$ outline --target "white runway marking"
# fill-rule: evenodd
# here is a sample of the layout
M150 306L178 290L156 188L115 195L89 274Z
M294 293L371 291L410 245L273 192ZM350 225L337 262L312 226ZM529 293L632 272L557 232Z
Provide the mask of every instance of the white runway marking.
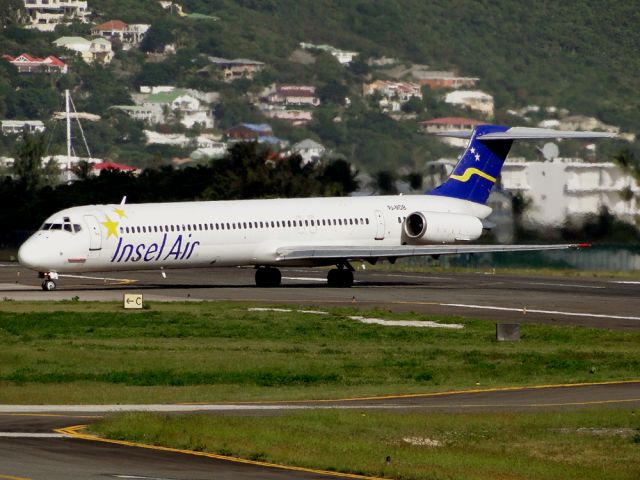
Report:
M621 284L639 285L640 285L640 281L610 281L610 283Z
M438 305L452 307L486 310L505 311L510 311L524 314L531 313L554 314L554 315L599 318L609 319L628 320L640 321L640 317L632 316L609 315L605 314L598 314L574 312L567 312L551 310L530 309L525 307L521 308L501 307L496 306L474 305L446 303L438 303Z
M454 329L461 329L465 327L460 324L441 324L436 322L428 321L391 320L387 320L375 318L370 318L359 316L349 316L346 318L367 324L374 324L386 326L403 327L437 328ZM248 311L271 312L294 312L310 314L328 315L330 312L307 310L295 310L278 308L258 307L248 308Z
M63 434L55 433L47 433L25 432L0 432L0 438L68 438L68 436Z
M540 282L517 282L525 285L531 285L550 286L567 287L580 288L601 289L605 289L605 286L593 286L589 285L571 284L556 283Z
M384 276L392 277L405 278L419 279L424 280L453 280L453 278L451 277L444 277L426 276L414 275L392 274L384 274Z
M282 279L300 281L309 281L324 282L328 281L324 278L310 277L282 277Z
M362 323L396 327L403 326L409 327L430 328L460 329L464 328L464 326L460 324L445 324L429 321L419 321L397 320L387 320L375 318L369 318L358 316L349 316L348 318Z

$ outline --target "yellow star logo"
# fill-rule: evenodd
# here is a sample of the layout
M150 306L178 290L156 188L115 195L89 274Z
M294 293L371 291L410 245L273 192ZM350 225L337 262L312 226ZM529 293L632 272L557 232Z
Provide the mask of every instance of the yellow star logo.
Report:
M101 222L105 227L107 230L107 238L108 238L113 235L117 238L118 238L118 234L117 227L119 223L120 222L115 222L111 220L108 216L109 215L105 215L107 219L107 221Z
M118 215L121 220L123 217L126 218L126 214L124 210L118 208L114 208L113 211Z

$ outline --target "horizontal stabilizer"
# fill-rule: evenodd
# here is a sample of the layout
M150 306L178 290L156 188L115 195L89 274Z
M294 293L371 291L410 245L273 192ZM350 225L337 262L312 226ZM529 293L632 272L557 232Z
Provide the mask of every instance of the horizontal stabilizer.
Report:
M611 138L616 136L616 133L606 132L568 131L557 130L553 129L521 127L512 127L503 132L494 132L480 133L476 136L477 140L483 141L492 140L511 140L534 139L584 139ZM456 138L471 138L473 132L469 131L452 131L448 132L439 132L435 135Z

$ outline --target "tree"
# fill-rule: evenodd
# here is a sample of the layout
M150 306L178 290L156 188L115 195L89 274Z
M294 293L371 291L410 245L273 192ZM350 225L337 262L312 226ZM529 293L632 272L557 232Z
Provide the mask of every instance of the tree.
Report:
M393 195L399 193L395 184L395 176L391 171L383 170L374 174L372 185L376 192L381 195Z
M44 154L44 137L40 135L34 135L27 133L22 136L22 141L18 144L15 162L13 168L13 172L28 192L34 192L46 184L44 170L42 164L42 158Z

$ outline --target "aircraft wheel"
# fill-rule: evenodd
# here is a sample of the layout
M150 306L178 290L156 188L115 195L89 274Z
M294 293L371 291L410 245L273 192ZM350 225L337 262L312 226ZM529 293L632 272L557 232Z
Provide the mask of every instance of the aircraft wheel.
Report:
M353 284L354 280L352 271L348 269L333 269L329 271L327 278L328 286L334 288L350 288Z
M255 279L256 286L263 288L278 287L281 283L281 272L276 268L267 268L261 267L256 270Z
M52 280L48 279L42 282L42 290L45 291L52 291L56 289L56 283Z

